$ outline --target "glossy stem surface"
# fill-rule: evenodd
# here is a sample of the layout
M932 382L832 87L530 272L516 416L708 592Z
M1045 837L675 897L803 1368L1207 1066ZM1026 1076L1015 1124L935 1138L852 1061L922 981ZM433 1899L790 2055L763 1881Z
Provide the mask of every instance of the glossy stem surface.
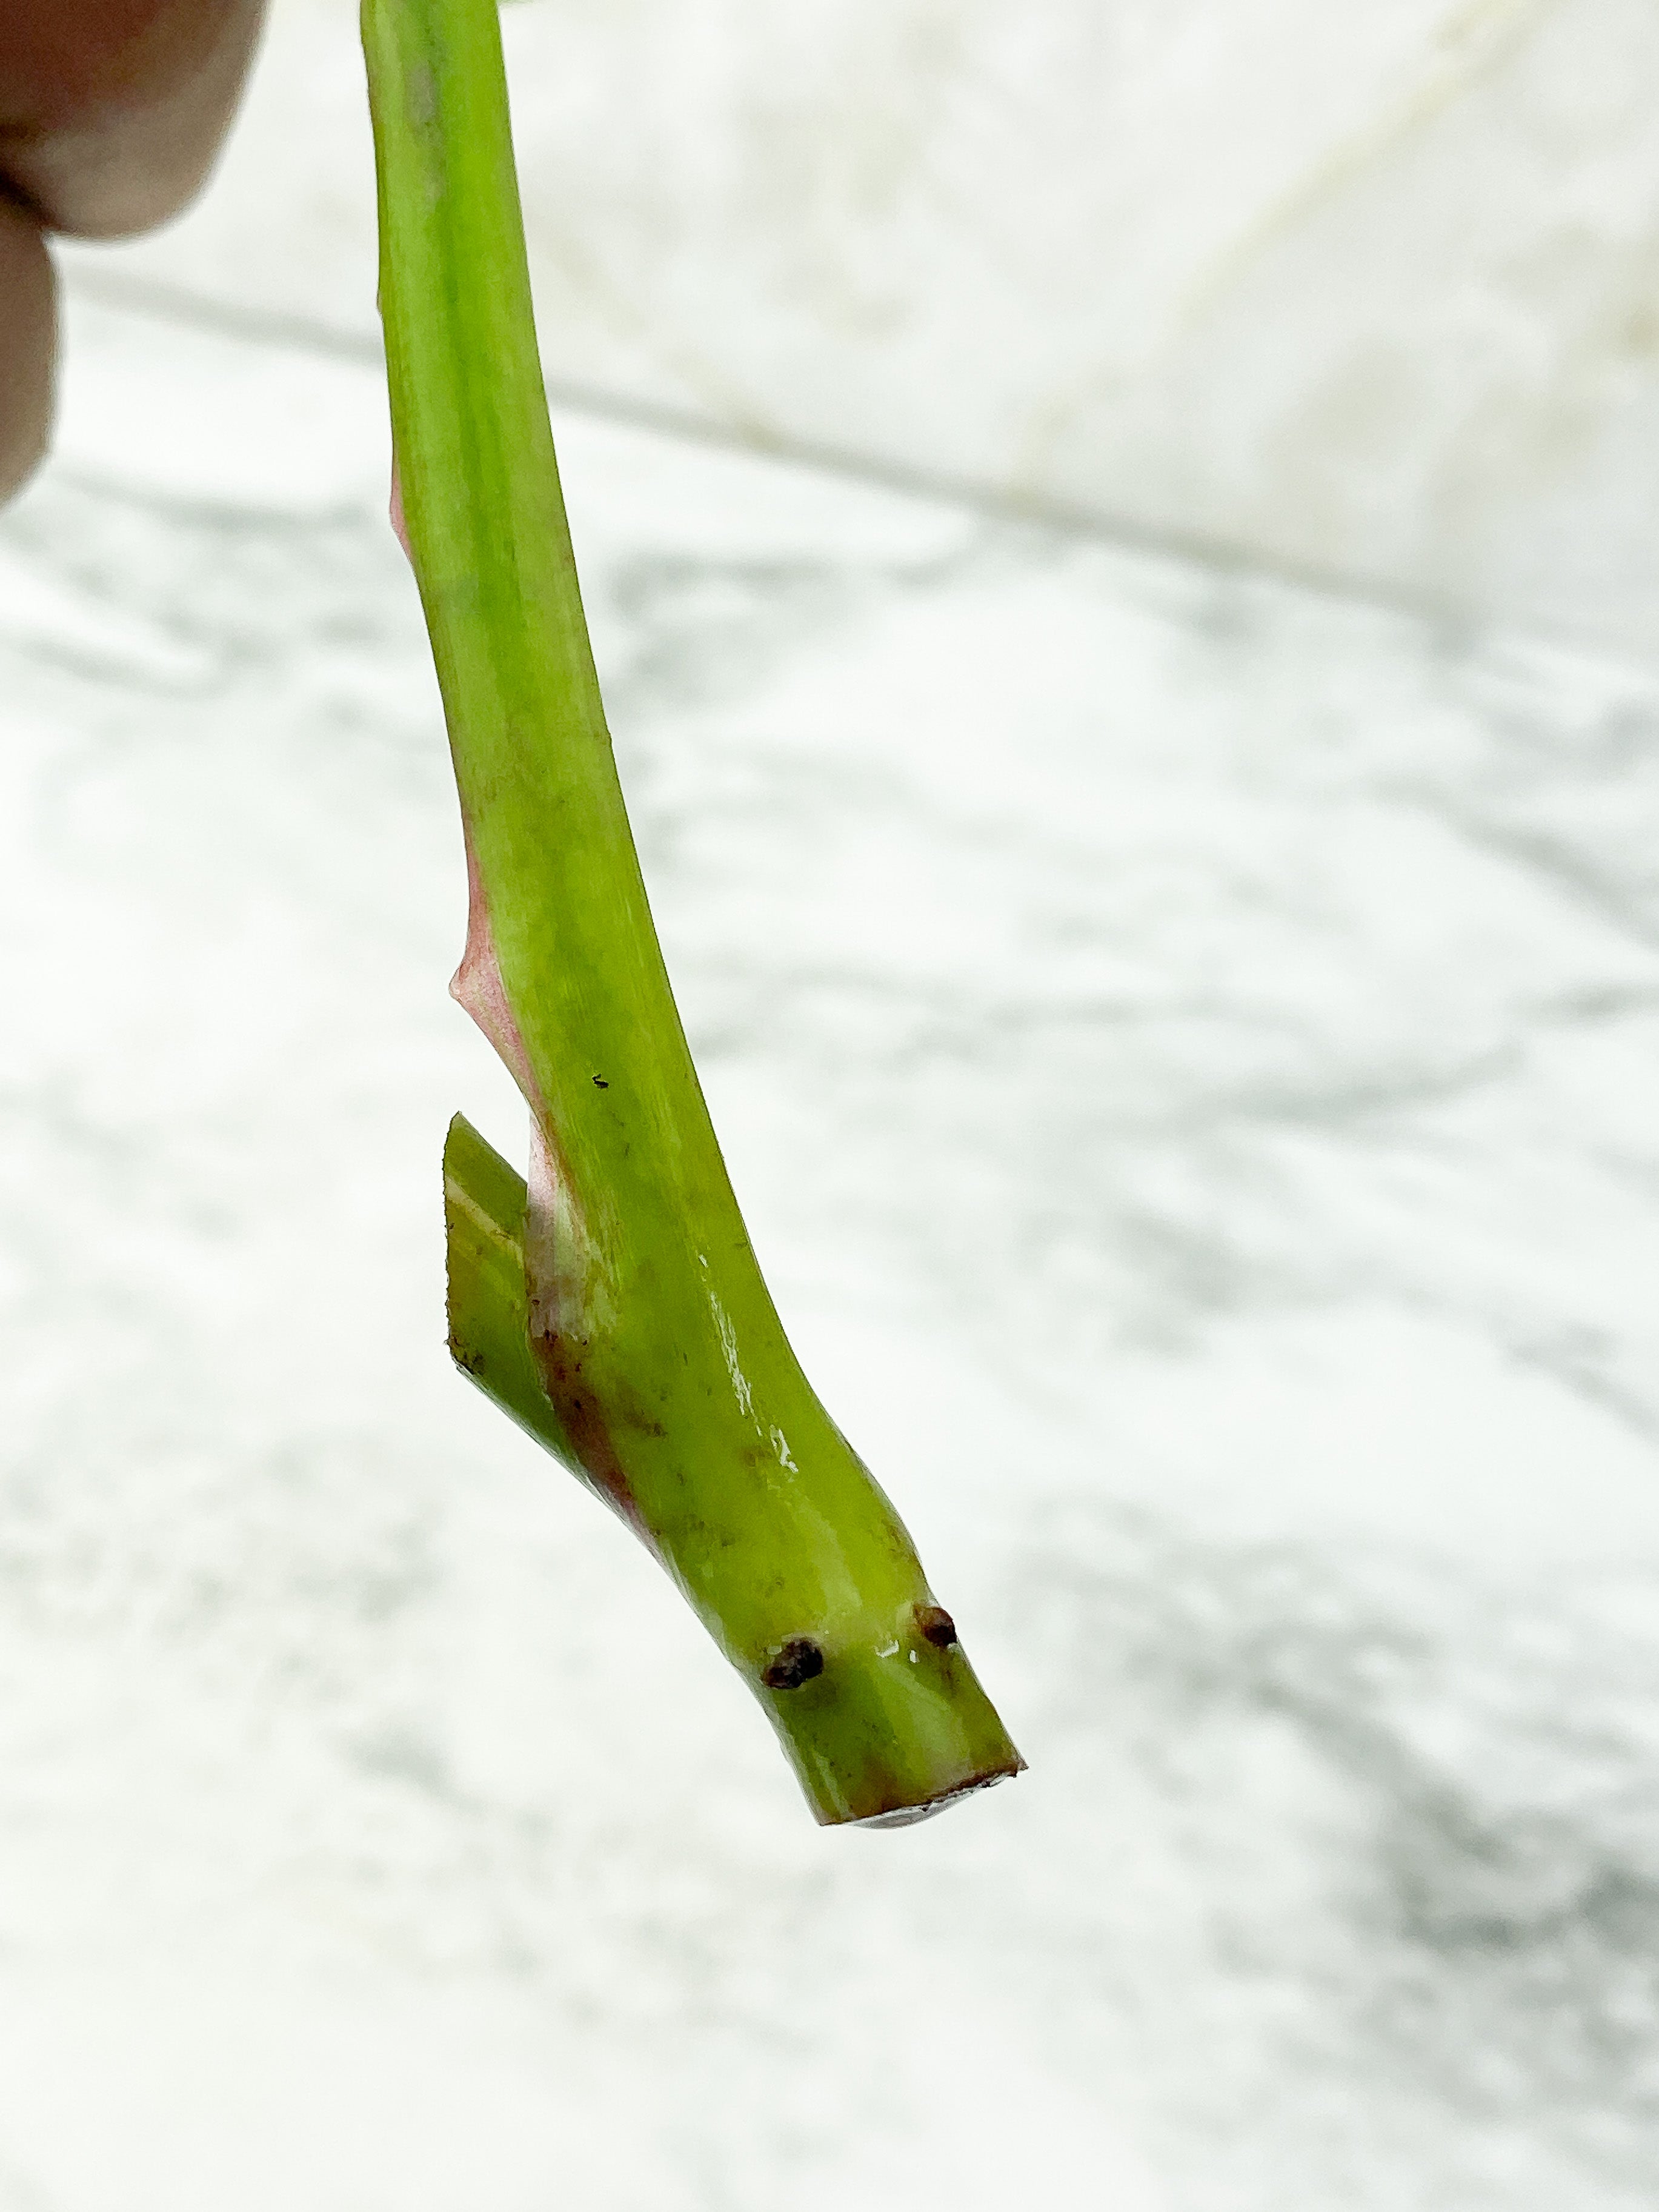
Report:
M785 1337L738 1212L678 1019L651 917L606 730L557 476L532 318L495 0L364 0L362 17L379 169L382 310L402 513L445 703L472 879L468 948L455 988L514 1073L532 1116L531 1188L459 1119L446 1152L452 1348L473 1379L622 1514L661 1560L769 1711L821 1820L911 1819L1022 1765L928 1589L903 1524L812 1393Z

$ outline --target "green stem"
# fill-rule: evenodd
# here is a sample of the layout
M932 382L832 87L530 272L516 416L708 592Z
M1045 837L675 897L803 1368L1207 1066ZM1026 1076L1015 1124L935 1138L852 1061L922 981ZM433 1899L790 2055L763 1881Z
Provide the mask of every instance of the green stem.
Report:
M928 1589L903 1525L812 1393L784 1335L738 1212L678 1019L651 918L603 714L560 489L535 337L494 0L364 0L362 16L379 166L382 310L404 520L443 694L468 848L472 900L467 951L455 988L512 1068L532 1114L531 1191L459 1121L446 1152L453 1348L475 1380L623 1513L657 1554L769 1712L821 1820L912 1818L1022 1765Z

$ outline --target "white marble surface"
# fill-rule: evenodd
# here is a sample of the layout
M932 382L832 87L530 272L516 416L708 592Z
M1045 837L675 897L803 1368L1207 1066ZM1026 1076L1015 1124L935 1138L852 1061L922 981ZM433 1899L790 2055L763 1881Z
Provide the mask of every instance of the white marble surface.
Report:
M813 1829L758 1716L643 1554L451 1373L441 1346L438 1148L456 1106L516 1151L514 1102L445 990L464 902L453 803L412 592L383 523L383 406L373 369L77 305L59 457L0 527L0 908L9 952L0 1155L0 2212L758 2212L1071 2203L1125 2212L1637 2212L1659 2185L1655 1971L1659 1963L1659 684L1619 665L1116 550L574 416L562 423L570 495L621 752L671 962L757 1243L810 1369L898 1498L1032 1764L1029 1777L931 1826L879 1838Z
M1534 619L1620 649L1659 655L1659 323L1652 303L1659 235L1659 17L1647 0L1376 0L1361 9L1271 0L536 0L507 16L533 256L554 377L792 447L853 452L894 468L1455 605ZM367 335L373 294L373 207L353 0L274 0L272 34L249 108L218 183L194 215L162 237L98 259L104 275Z

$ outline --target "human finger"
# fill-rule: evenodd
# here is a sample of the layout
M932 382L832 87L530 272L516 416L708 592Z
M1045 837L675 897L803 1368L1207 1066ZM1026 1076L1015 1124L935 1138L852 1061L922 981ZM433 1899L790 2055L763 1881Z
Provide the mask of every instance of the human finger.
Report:
M236 104L263 16L263 0L14 0L0 18L0 172L49 228L83 236L115 237L139 232L167 218L186 202L203 180Z
M56 337L55 289L51 263L39 224L28 210L0 196L0 500L9 495L32 471L44 450L51 420Z

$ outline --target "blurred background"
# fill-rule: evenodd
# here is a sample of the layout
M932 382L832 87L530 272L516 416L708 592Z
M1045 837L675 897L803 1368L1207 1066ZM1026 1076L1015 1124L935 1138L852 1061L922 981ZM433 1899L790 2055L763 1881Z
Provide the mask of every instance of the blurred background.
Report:
M447 991L465 910L455 805L414 591L386 527L370 147L348 0L277 0L249 100L208 193L166 233L121 248L65 248L66 380L55 458L0 523L0 905L10 947L0 1088L0 2212L897 2212L924 2192L969 2212L1062 2201L1124 2212L1636 2212L1659 2187L1659 18L1636 0L1399 0L1347 11L1291 0L529 0L505 19L544 349L596 650L669 963L762 1259L809 1371L899 1503L1032 1771L935 1823L890 1836L817 1831L749 1698L643 1553L452 1373L443 1349L439 1147L458 1107L520 1158L522 1115Z

